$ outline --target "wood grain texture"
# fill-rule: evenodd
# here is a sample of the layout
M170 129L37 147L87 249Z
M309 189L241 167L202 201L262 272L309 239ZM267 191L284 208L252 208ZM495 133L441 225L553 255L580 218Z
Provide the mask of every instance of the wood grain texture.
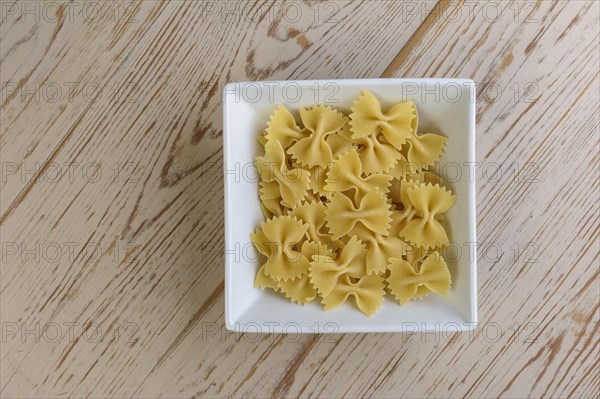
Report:
M255 2L139 1L99 2L96 10L70 2L2 1L0 33L1 129L0 234L2 261L0 280L0 386L2 398L63 397L412 397L599 397L599 195L599 3L591 1L477 2ZM220 91L223 83L245 80L380 77L466 77L478 82L477 135L478 274L480 327L472 334L242 335L226 332L223 323L223 207Z

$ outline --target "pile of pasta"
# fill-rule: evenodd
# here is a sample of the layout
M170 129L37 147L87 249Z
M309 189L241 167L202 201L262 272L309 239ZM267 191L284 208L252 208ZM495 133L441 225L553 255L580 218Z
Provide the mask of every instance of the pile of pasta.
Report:
M375 96L367 90L358 97L348 116L330 106L318 105L299 110L301 124L282 104L272 113L265 132L257 138L264 148L264 155L255 158L260 178L259 195L265 219L251 236L252 242L264 257L253 286L278 291L294 302L304 305L320 296L324 311L333 309L353 297L358 308L371 317L382 305L386 291L402 305L413 299L422 298L432 292L446 296L452 281L447 265L440 252L449 242L448 235L440 220L445 212L453 206L456 198L431 169L442 156L446 146L447 138L436 134L417 134L418 119L414 102L402 102L384 112Z

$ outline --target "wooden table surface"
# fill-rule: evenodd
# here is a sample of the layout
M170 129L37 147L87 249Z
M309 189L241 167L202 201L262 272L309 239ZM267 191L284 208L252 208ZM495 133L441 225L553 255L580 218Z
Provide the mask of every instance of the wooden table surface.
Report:
M121 398L126 397L312 397L437 397L600 397L599 350L599 28L600 4L594 1L406 2L381 1L275 2L141 1L1 1L1 105L1 322L2 326L0 387L2 398L67 397ZM477 171L479 327L474 333L414 334L257 335L226 333L224 326L223 190L221 88L230 81L365 77L465 77L477 81Z

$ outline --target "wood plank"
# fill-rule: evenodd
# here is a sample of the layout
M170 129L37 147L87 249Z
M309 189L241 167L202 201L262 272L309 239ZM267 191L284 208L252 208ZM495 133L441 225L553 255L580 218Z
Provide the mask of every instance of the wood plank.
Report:
M162 2L144 2L140 0L116 3L104 2L85 3L62 1L47 2L2 2L0 69L1 92L0 105L2 127L0 143L3 149L3 166L0 187L0 223L16 207L37 180L54 180L58 173L68 173L69 166L55 163L56 150L70 138L78 120L91 106L93 102L103 98L110 101L121 102L136 101L135 93L131 94L134 82L110 80L116 70L144 34L150 22L162 10Z

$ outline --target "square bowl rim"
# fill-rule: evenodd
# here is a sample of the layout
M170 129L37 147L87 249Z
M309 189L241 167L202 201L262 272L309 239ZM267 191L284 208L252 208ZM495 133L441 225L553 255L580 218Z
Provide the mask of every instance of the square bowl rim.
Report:
M475 123L476 103L475 94L476 84L472 79L466 78L365 78L361 79L319 79L244 81L226 83L223 87L222 96L223 138L223 156L224 174L230 164L231 134L228 121L229 114L235 106L235 102L227 101L225 96L245 85L256 84L279 84L294 83L304 86L312 84L337 83L341 85L353 86L364 85L361 90L370 90L369 85L376 83L380 86L408 83L426 84L431 83L438 83L442 84L453 83L462 84L470 90L473 100L469 102L468 123L469 128L466 134L468 141L467 161L475 163ZM469 316L469 322L456 329L452 328L447 331L461 332L473 330L478 325L477 298L477 261L476 257L470 261L470 291L468 295L471 302L471 312ZM231 308L233 304L231 280L232 267L230 258L225 253L225 282L224 286L225 320L226 329L232 331L240 331L237 321L233 319ZM224 175L224 222L225 250L231 243L231 228L230 224L232 208L229 203L232 193L233 182ZM472 205L469 210L469 238L472 242L476 242L476 201L475 194L476 180L469 183L467 195L469 200ZM366 324L361 326L340 326L338 333L377 332L416 332L413 330L408 331L403 325L396 328L384 328L370 327ZM417 329L418 332L430 332L441 330L424 326ZM277 333L286 332L279 327L275 327L268 332ZM309 329L301 332L313 332ZM284 101L284 105L289 106Z

